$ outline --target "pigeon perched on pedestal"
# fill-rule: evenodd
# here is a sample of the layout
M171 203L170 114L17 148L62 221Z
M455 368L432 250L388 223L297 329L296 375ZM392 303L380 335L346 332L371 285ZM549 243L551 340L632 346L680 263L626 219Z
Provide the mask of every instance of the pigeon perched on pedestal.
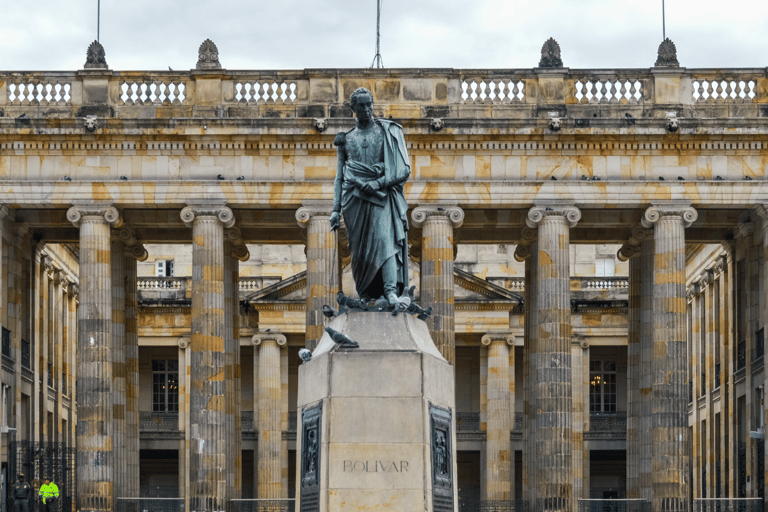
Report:
M331 337L332 341L342 347L353 348L358 348L359 344L347 336L329 327L326 327L325 330Z

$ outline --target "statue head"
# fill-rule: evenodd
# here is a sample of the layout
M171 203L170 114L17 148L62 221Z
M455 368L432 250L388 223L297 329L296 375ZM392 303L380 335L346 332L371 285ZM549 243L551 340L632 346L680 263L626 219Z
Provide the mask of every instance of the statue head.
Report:
M353 92L350 97L350 106L355 113L355 114L359 122L365 123L373 119L373 95L369 90L363 87L360 87Z

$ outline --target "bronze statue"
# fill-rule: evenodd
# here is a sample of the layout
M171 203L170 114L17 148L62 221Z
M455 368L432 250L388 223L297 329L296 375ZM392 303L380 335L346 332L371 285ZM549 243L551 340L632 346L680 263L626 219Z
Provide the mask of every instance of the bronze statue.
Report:
M350 97L350 105L356 116L356 127L348 132L338 134L334 143L338 152L337 174L335 182L334 206L330 221L333 230L338 229L343 214L348 235L352 261L353 278L361 301L366 302L383 296L391 307L398 303L398 298L408 287L407 208L403 187L410 174L410 166L401 126L392 121L373 118L373 94L365 88L357 88Z

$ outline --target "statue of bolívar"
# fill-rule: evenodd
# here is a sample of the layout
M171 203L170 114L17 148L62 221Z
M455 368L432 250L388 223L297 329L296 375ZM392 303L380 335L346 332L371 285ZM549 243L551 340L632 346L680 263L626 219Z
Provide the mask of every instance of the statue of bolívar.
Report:
M351 93L350 104L356 116L356 127L348 132L338 134L334 143L337 147L338 157L333 213L330 218L332 229L337 230L343 213L349 241L353 277L358 294L364 302L384 296L392 306L408 286L407 205L402 187L410 175L410 166L401 126L392 121L373 118L373 93L362 87Z

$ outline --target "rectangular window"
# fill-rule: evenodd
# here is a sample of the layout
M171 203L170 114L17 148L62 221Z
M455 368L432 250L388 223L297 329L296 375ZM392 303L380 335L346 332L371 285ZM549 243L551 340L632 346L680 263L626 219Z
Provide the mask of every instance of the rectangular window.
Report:
M174 274L174 260L157 260L155 263L155 275L159 277L172 277Z
M177 360L152 360L153 378L153 412L178 412L179 393L178 384L179 380Z
M616 364L616 360L594 360L590 362L590 413L615 413L617 410L617 385Z
M597 256L595 260L595 276L615 276L615 261L613 257L601 257Z

